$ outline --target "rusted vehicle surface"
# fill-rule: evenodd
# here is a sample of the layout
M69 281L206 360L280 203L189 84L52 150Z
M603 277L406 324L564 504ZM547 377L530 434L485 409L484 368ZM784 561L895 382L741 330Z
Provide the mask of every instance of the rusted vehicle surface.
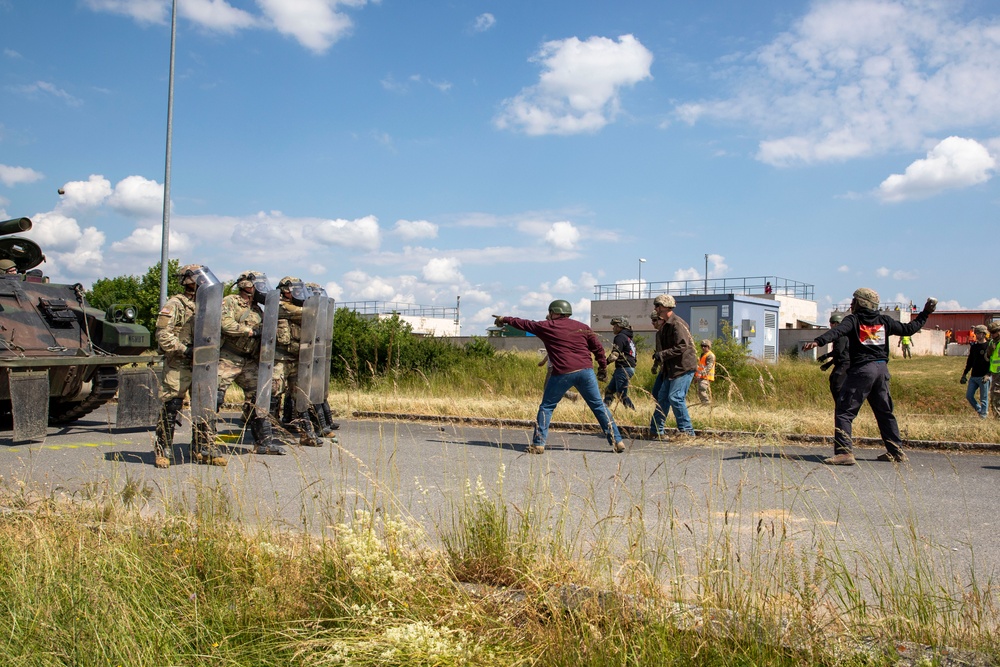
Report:
M0 417L9 424L12 417L15 440L43 439L47 425L69 423L83 417L119 394L118 417L120 427L151 426L158 408L154 365L161 359L148 353L152 337L146 328L134 322L135 308L127 305L113 306L107 313L87 305L82 284L53 284L37 268L45 259L40 247L32 240L12 235L30 230L33 223L25 217L0 222L0 259L15 263L17 272L0 273Z

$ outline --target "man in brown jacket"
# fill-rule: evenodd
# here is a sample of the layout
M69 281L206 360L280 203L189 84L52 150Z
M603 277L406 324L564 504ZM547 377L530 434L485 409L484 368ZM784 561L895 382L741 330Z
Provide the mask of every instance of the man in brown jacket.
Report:
M661 438L664 434L667 414L673 409L678 431L685 436L695 435L686 404L686 396L698 365L698 359L688 324L674 312L676 305L675 297L664 293L654 300L654 306L663 323L657 334L661 370L654 383L653 395L657 404L650 422L650 434Z

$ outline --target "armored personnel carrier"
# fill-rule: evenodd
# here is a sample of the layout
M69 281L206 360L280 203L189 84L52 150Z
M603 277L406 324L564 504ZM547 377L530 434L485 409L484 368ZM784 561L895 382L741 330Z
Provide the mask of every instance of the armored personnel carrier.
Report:
M149 330L134 322L135 308L115 305L109 313L87 306L81 284L53 284L36 267L45 259L40 247L32 240L11 235L30 230L33 223L27 218L17 218L0 222L0 260L9 260L15 264L8 273L0 273L0 424L13 422L14 441L44 438L47 425L74 422L113 398L121 389L118 410L118 427L152 425L158 405L155 374L152 367L160 358L148 354L151 338Z

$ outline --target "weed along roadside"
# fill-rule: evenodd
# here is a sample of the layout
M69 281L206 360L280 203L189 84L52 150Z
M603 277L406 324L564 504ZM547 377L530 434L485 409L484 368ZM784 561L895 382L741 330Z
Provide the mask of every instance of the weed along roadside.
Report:
M836 469L821 465L831 435L832 408L818 365L790 360L716 377L713 407L690 409L699 437L678 443L633 437L625 454L611 453L582 407L560 402L545 456L525 455L544 371L532 355L468 358L459 369L392 373L335 381L329 400L342 418L339 446L294 449L286 457L259 457L234 438L225 469L183 465L160 471L149 463L149 433L117 433L98 422L50 437L44 446L0 450L5 530L0 532L7 642L0 644L0 664L33 664L34 656L55 656L49 664L444 665L688 664L693 665L996 664L999 657L996 574L1000 569L1000 537L995 529L997 456L991 451L944 452L912 447L908 464L879 463L860 441L858 467ZM897 414L907 439L988 444L996 441L994 424L967 415L951 358L892 371ZM638 390L651 384L647 363L633 381L636 416L612 405L617 420L637 435L648 422L652 401ZM873 438L878 432L859 417L855 434Z

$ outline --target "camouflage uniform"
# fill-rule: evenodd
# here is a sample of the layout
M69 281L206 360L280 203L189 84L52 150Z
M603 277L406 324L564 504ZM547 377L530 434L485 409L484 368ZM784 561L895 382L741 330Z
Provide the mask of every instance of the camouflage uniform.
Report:
M155 338L160 350L164 355L164 367L162 387L160 397L163 403L156 429L155 450L155 465L160 468L168 468L173 460L172 448L175 428L185 395L190 392L192 381L192 360L194 333L196 283L189 282L190 274L206 268L199 265L187 265L179 271L186 292L171 297L159 312L156 323ZM192 426L192 440L190 451L192 460L213 465L225 465L226 461L215 445L214 424L200 424Z
M300 435L300 444L306 446L322 446L322 442L317 436L308 413L296 414L294 408L298 377L298 363L300 347L303 307L295 303L290 288L293 284L299 287L304 287L300 280L290 277L285 277L279 282L280 300L276 333L275 357L273 371L271 412L276 419Z
M259 333L263 318L262 309L252 298L241 292L226 296L222 303L222 347L220 351L219 370L218 399L220 407L227 390L234 382L243 389L247 402L251 402L256 395L258 380L258 365L260 342Z

